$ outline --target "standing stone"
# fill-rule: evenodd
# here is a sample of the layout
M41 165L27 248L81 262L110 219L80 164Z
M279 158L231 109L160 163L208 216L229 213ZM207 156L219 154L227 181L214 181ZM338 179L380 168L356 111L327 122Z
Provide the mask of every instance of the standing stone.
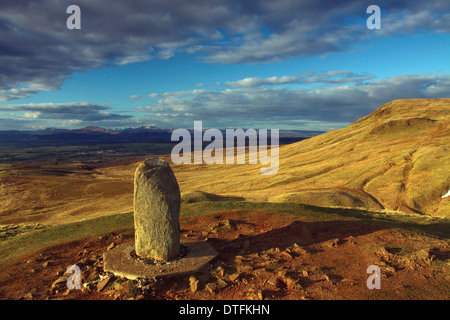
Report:
M180 193L179 186L171 168L165 160L159 159L147 159L138 166L135 172L134 189L134 214L135 236L135 250L137 255L142 258L169 261L178 257L180 253L180 229L179 225Z

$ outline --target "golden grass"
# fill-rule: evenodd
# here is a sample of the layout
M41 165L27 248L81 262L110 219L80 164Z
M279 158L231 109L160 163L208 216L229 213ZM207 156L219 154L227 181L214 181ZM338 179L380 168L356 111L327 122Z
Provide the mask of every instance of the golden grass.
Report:
M174 170L183 192L204 191L221 195L234 196L242 196L248 200L261 201L296 201L323 206L341 202L345 206L351 202L369 209L378 209L381 205L384 209L442 217L450 217L450 199L440 197L450 189L450 151L450 99L416 99L412 100L398 100L385 104L371 114L342 129L333 131L296 143L280 147L280 165L278 174L273 176L263 176L259 174L260 165L189 165L173 166Z
M369 115L342 129L333 131L296 143L280 147L279 172L275 175L260 175L260 164L246 164L200 165L188 164L172 166L183 194L191 194L192 199L211 199L205 194L243 198L247 201L295 201L317 205L359 206L371 210L391 210L396 212L419 213L433 216L450 218L450 198L441 198L450 188L450 99L419 99L415 100L396 100L382 106ZM95 218L133 210L133 178L137 163L97 169L94 175L0 177L0 224L21 223L65 224L88 218ZM170 161L170 155L160 156Z

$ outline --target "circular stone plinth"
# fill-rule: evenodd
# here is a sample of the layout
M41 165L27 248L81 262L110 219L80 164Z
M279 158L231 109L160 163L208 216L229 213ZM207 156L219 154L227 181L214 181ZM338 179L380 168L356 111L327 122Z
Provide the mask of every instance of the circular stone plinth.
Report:
M134 241L118 246L104 253L103 258L105 271L114 273L117 276L124 277L131 280L139 278L150 278L181 275L191 273L195 273L201 270L204 266L218 255L217 251L206 242L186 242L182 243L182 254L177 258L168 262L146 261L136 256L135 251Z

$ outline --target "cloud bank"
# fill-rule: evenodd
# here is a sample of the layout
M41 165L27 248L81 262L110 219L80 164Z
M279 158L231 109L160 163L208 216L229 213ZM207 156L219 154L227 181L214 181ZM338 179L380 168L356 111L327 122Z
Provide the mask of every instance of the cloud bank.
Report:
M0 118L0 127L3 129L14 129L35 128L58 127L65 126L70 127L81 123L86 124L111 124L129 120L133 116L107 112L111 108L107 106L97 105L84 102L75 102L73 103L41 103L19 104L12 104L0 106L0 115L3 119Z
M95 125L107 128L119 128L152 125L168 128L192 128L194 120L202 120L205 127L216 128L255 128L278 129L328 130L344 127L373 111L381 105L395 99L430 98L450 97L450 74L432 75L401 75L380 80L375 75L363 73L359 74L344 70L326 71L310 71L297 74L264 78L253 78L249 77L235 81L228 81L192 90L156 93L152 92L146 95L134 95L129 98L142 104L133 111L134 116L111 111L111 107L84 102L56 103L9 104L0 107L0 128L5 129L21 129L55 127L77 128L82 126Z
M315 129L327 130L345 126L368 114L383 104L396 99L427 98L450 97L450 74L440 75L401 75L384 79L376 79L373 75L357 74L347 71L331 71L327 72L312 72L306 75L260 78L250 78L224 83L223 87L176 92L152 93L146 96L133 96L133 98L149 102L137 109L141 112L146 113L153 118L160 119L159 125L180 124L190 127L194 120L203 120L208 127L251 127L251 124L257 124L262 128ZM301 86L308 83L307 87Z

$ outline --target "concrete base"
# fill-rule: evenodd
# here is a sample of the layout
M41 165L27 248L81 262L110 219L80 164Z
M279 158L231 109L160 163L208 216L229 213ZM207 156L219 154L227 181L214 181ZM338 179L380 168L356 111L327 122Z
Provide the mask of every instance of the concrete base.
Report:
M131 280L139 278L152 278L181 275L198 272L213 259L218 255L217 251L206 242L181 242L182 255L178 258L168 262L149 261L143 260L135 255L134 241L128 243L118 246L104 253L103 258L105 271L114 273L117 276L124 277Z

